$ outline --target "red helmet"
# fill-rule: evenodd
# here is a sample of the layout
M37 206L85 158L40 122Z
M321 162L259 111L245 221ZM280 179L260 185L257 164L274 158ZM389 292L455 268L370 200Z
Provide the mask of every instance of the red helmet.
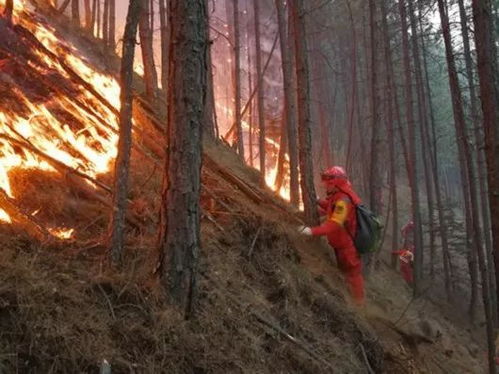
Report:
M343 179L347 179L347 175L345 171L342 167L338 166L334 166L325 170L321 175L321 179L324 181L328 181L339 178Z

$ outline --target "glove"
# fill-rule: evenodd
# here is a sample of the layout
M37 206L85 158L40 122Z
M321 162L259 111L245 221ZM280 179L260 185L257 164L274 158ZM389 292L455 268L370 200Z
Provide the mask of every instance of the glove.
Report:
M301 226L299 227L298 228L298 232L301 234L308 236L312 236L312 232L310 228L305 226Z

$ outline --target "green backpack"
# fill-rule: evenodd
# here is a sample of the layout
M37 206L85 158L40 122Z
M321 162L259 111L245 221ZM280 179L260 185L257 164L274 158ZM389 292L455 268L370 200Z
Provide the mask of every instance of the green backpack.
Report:
M383 225L377 215L363 205L356 205L356 212L357 228L355 236L352 238L357 251L361 254L372 253L378 250L380 243Z

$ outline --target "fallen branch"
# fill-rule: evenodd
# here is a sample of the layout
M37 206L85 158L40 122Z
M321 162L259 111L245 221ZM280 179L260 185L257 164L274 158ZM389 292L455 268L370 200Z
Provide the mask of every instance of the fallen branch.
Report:
M375 372L372 368L369 361L363 345L361 344L363 343L359 343L360 351L361 349L362 356L364 360L369 373L370 374L375 374Z
M241 179L231 172L224 168L223 168L209 156L205 152L204 156L205 162L209 163L211 169L219 173L229 181L235 185L246 195L252 200L256 203L259 204L263 202L263 198L259 194L254 191L254 189Z
M203 211L202 216L206 217L209 221L213 223L221 232L226 233L226 232L223 228L223 227L218 224L218 223L209 212L205 211Z
M250 258L253 252L254 248L256 244L257 239L262 229L262 226L260 226L257 231L251 245L250 249L249 249L247 257Z

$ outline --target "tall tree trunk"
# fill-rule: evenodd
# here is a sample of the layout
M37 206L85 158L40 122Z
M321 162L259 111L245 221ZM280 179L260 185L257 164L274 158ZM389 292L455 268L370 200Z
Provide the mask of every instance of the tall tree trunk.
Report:
M434 181L435 195L437 207L438 222L437 226L440 234L442 249L442 260L444 272L444 280L447 298L450 302L452 298L452 282L450 274L450 270L452 266L449 250L447 224L443 209L443 203L441 191L440 178L438 163L438 156L436 150L436 135L434 113L433 109L432 94L429 82L427 56L422 27L421 15L422 13L422 5L420 2L419 15L419 24L423 62L424 80L426 91L424 98L426 98L431 131L431 136L429 128L426 133L428 148L430 151L430 160Z
M73 0L65 0L58 10L58 12L62 14L63 13L64 13L71 2ZM7 0L9 1L11 0Z
M255 110L254 109L254 103L252 99L248 104L248 111L249 133L248 141L249 155L249 165L254 168L254 142L253 144L254 126L255 121L254 114ZM248 52L248 86L249 92L252 92L254 88L253 79L253 65L250 52ZM247 34L248 38L247 39L248 51L251 50L249 34L251 32L248 30ZM247 28L250 28L249 24Z
M476 260L477 252L482 250L479 246L479 240L480 231L475 230L477 223L474 222L474 211L475 209L473 195L474 191L470 176L470 172L474 174L474 170L468 170L473 167L470 162L469 146L465 139L466 130L465 126L461 95L452 49L451 40L447 41L446 33L449 33L450 39L450 25L448 24L447 9L446 5L442 0L442 9L441 20L446 46L446 54L449 73L449 78L453 107L456 132L456 140L458 147L458 157L460 166L461 180L463 188L463 195L466 219L467 245L469 249L468 258L468 264L470 273L471 287L471 294L469 312L471 320L475 320L478 297L478 268ZM463 121L463 123L458 123L458 121Z
M91 21L90 28L92 35L99 37L98 36L98 34L96 35L96 28L97 10L97 0L92 0L92 6Z
M430 163L431 155L429 151L429 146L426 141L426 133L428 130L427 111L423 81L421 61L421 55L419 50L418 35L418 29L415 12L412 1L409 1L409 15L412 33L412 40L413 58L415 65L416 88L418 108L419 122L420 138L422 155L423 167L427 197L428 217L430 244L430 274L432 278L434 277L435 249L435 240L434 218L433 206L434 208L432 181L432 171Z
M109 43L109 0L104 0L103 9L102 26L103 40L106 47Z
M96 37L98 38L102 37L102 33L101 14L101 5L100 0L97 0L96 3L96 8L97 6L96 13Z
M319 223L318 211L316 205L316 195L313 179L311 131L310 87L309 76L309 69L306 33L306 27L304 5L304 0L293 0L290 4L293 20L295 36L296 62L297 90L298 114L299 144L300 172L303 204L307 224L311 225L315 225Z
M215 110L214 85L212 65L212 56L211 49L212 43L209 37L210 33L209 32L209 18L207 15L206 22L206 35L208 39L208 44L206 50L207 76L207 88L206 93L205 114L205 118L203 122L203 128L204 134L211 138L215 138L215 117L216 119ZM206 12L208 9L208 0L204 0Z
M415 295L420 295L422 290L423 258L423 244L421 220L418 175L418 164L416 154L416 143L414 113L413 101L411 65L410 60L408 31L405 4L404 0L398 0L402 31L402 41L404 72L404 81L406 106L405 106L409 135L408 143L409 147L409 155L411 162L409 173L413 219L415 227L414 231L415 245L415 265L414 278L415 284L414 291Z
M296 102L296 92L294 89L294 85L292 56L289 47L289 40L286 31L286 21L283 0L275 0L277 10L279 33L282 63L283 77L283 84L285 100L284 100L286 115L285 114L286 122L289 160L290 190L290 200L292 205L297 207L299 203L299 193L298 164L299 160L298 151L297 121ZM291 28L291 24L287 27Z
M157 75L154 61L153 40L153 35L150 23L150 12L149 1L145 0L144 9L139 24L139 32L140 36L142 57L144 69L144 79L146 90L146 96L151 103L154 103L156 97L157 83Z
M372 128L371 143L370 172L370 188L369 192L371 209L377 214L382 214L382 209L381 205L382 199L382 175L380 161L380 157L382 144L381 135L382 128L380 119L378 93L378 76L377 55L378 49L376 33L377 25L375 0L369 0L370 48L370 64L371 68L370 79L370 95L371 117L371 124Z
M264 97L264 80L262 76L261 51L260 36L260 11L259 6L260 0L253 0L254 9L255 53L256 51L255 57L256 73L260 80L260 83L257 90L258 124L259 122L259 140L260 180L260 184L262 187L266 185L265 177L266 173L266 144L265 137L266 135Z
M473 229L473 233L476 243L476 248L481 276L483 299L487 328L487 334L489 349L489 361L491 372L495 372L494 354L493 323L490 301L490 291L485 258L483 251L482 237L479 225L478 206L478 202L476 190L474 183L470 183L470 194L472 210ZM467 140L467 133L461 94L451 41L450 27L445 0L438 0L438 4L445 45L450 87L451 93L453 110L457 136ZM464 156L467 160L468 177L470 181L475 181L474 169L471 164L470 159L471 153L469 149L469 145L467 141L463 141L463 146Z
M130 156L132 141L132 113L133 91L132 87L133 77L133 67L137 29L141 11L142 11L142 0L131 0L129 4L127 19L123 39L123 49L120 76L120 85L121 87L120 98L121 105L119 123L120 127L117 158L115 164L114 192L113 197L113 208L110 223L110 250L112 263L119 266L122 262L124 241L125 218L127 203L128 183Z
M115 0L109 0L109 23L108 42L110 47L113 52L115 51L116 47L115 37L116 17Z
M85 20L85 28L89 30L91 30L92 24L92 20L91 5L90 1L92 0L84 0L84 4Z
M169 25L167 21L168 13L169 13L167 8L168 0L159 0L160 26L161 48L161 82L163 90L166 94L168 88L168 84L169 48L170 48L168 27Z
M200 207L199 203L201 180L202 148L202 124L205 113L205 103L207 84L207 71L206 50L208 46L206 6L204 0L170 0L170 24L171 42L169 95L168 126L169 132L167 136L169 145L165 175L166 188L162 204L165 219L166 229L161 240L162 258L162 281L168 292L171 301L180 307L188 318L193 310L196 291L196 270L200 247Z
M483 225L484 240L487 260L489 269L493 269L492 240L491 234L490 211L488 205L485 154L482 145L484 141L480 129L480 116L478 99L476 93L473 66L469 36L468 31L468 22L464 2L463 0L458 0L460 15L464 54L467 80L470 97L472 126L474 133L476 149L475 152L478 164L478 184L480 191L481 214ZM489 271L489 282L491 290L492 304L494 320L497 325L497 297L495 289L496 282L495 275L495 271Z
M240 60L240 34L239 11L239 0L233 0L233 24L234 38L233 42L234 56L234 97L235 103L234 108L237 133L237 149L240 156L244 161L244 142L242 125L241 102L241 73L240 69L241 65ZM259 84L261 84L263 80L262 81L259 75ZM259 152L262 152L261 148Z
M480 93L483 117L483 125L485 136L488 188L494 249L494 258L496 277L496 281L499 280L499 130L498 126L499 122L499 74L494 34L494 26L490 1L486 0L473 0L472 5L475 30L475 43L477 55L478 73L480 84ZM493 359L493 352L489 352L489 363L492 371ZM499 300L499 285L496 283L496 299Z
M72 9L71 18L72 16L72 21L74 24L75 25L79 27L80 25L80 19L79 4L79 0L72 0L72 6L71 11Z
M6 19L9 24L12 24L12 18L13 12L14 0L6 0L6 3L4 11L4 15Z
M388 102L388 119L389 156L390 172L390 195L392 199L392 240L391 250L397 249L399 244L398 241L398 213L397 194L396 171L395 137L393 107L393 98L394 96L392 91L393 83L393 68L392 51L390 43L390 37L388 27L388 18L385 1L381 1L382 27L385 57L385 63L387 67L385 76L386 78L386 95ZM391 266L395 269L397 265L397 255L391 255Z
M350 3L350 0L346 0L346 4L348 9L350 26L352 32L351 55L350 59L351 63L351 84L352 82L351 93L349 103L348 131L348 135L346 159L346 169L349 174L351 171L351 154L353 138L354 129L353 128L354 122L356 103L358 108L358 101L356 101L357 95L357 39L352 11Z

